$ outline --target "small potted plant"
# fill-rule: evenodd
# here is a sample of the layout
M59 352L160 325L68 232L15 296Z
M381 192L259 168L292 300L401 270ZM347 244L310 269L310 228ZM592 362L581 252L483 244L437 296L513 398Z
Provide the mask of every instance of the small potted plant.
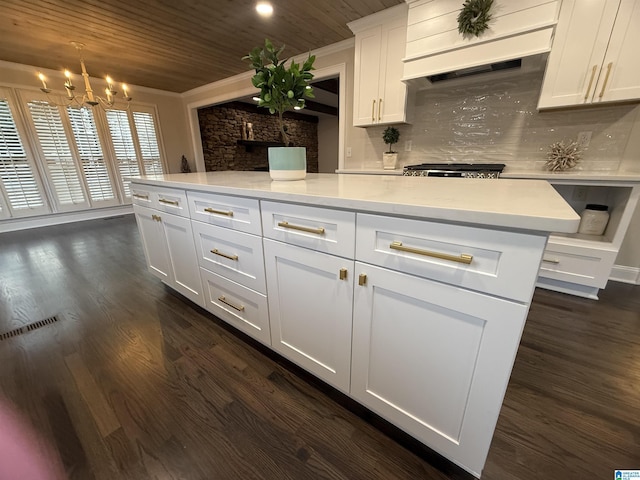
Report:
M305 98L314 98L313 90L309 83L313 78L312 70L315 59L315 55L309 55L308 59L301 65L292 60L288 68L285 64L286 60L278 59L285 47L275 48L270 40L266 39L264 46L255 48L242 60L248 60L255 71L252 81L253 86L260 89L258 106L269 109L270 114L278 114L281 140L286 147L269 147L269 165L271 178L275 180L293 180L304 179L306 175L306 147L290 147L290 140L283 119L283 114L287 111L305 108Z
M389 151L384 153L383 154L383 169L396 169L398 153L393 151L392 146L398 142L400 135L400 133L397 128L389 126L384 131L382 136L384 143L389 145Z

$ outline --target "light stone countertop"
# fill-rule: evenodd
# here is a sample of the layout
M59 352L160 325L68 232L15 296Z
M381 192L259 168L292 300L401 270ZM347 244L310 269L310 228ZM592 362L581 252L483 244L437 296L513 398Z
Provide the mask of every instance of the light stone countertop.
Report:
M227 171L217 172L157 175L131 179L135 183L195 190L208 192L353 210L374 213L397 215L512 229L521 229L548 232L575 233L579 224L579 217L549 183L543 180L498 180L422 177L411 177L380 175L307 174L307 179L300 181L271 181L268 172L251 172Z

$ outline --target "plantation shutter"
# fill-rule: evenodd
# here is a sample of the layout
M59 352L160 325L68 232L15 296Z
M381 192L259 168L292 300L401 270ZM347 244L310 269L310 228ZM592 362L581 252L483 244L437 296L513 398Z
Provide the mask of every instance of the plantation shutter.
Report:
M58 107L41 100L32 100L26 103L30 112L44 162L59 206L61 210L88 206L78 169L71 152Z
M153 116L151 113L139 111L133 111L133 117L142 158L144 170L145 174L149 175L162 174L163 170L162 164Z
M118 172L122 181L125 197L131 198L130 182L124 179L124 177L135 177L140 175L140 170L137 156L127 112L123 110L112 109L106 111L106 116L111 136Z
M2 209L2 216L19 216L40 214L48 211L39 183L36 178L35 170L28 158L20 136L7 98L0 93L0 175L3 197L6 203Z
M81 164L82 170L92 204L102 206L106 204L115 204L116 198L96 127L93 111L85 107L68 106L67 111Z

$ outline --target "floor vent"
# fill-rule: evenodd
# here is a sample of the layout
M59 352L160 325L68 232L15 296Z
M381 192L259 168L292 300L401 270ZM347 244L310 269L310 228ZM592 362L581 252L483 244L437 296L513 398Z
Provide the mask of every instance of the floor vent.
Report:
M53 316L48 318L31 323L19 328L0 334L0 341L2 341L24 334L48 325L55 323L60 320L58 316Z

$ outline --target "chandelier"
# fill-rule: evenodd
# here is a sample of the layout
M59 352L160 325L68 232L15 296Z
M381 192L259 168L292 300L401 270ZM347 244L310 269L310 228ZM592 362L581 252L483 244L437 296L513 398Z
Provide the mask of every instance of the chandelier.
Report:
M89 75L87 72L82 54L82 50L85 44L73 41L69 43L74 46L78 52L80 58L81 74L83 78L85 92L81 95L75 93L76 87L73 83L72 78L72 74L69 70L65 69L64 74L66 78L64 85L67 103L61 105L49 100L50 104L58 106L67 106L72 104L76 104L80 106L87 105L92 107L99 106L106 110L112 107L115 103L115 99L119 92L115 90L114 82L108 75L106 79L108 86L104 89L105 97L95 94L91 86ZM40 90L49 96L52 91L47 85L45 76L39 71L38 77L42 83ZM127 101L127 111L132 98L128 92L127 84L121 83L123 99Z

